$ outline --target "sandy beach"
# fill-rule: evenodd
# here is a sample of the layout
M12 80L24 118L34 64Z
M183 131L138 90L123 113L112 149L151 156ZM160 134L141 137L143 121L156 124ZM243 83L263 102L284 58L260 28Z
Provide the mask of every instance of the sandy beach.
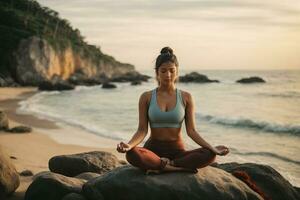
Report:
M55 155L70 154L92 151L106 151L111 152L117 156L120 160L125 160L124 154L120 154L114 149L118 141L102 138L79 128L70 126L63 126L47 119L40 119L34 116L26 114L21 114L17 112L18 104L21 101L33 95L38 92L36 88L0 88L0 109L4 111L8 116L9 120L9 126L13 127L17 125L24 125L32 127L33 131L27 134L15 134L3 132L0 132L0 147L7 155L15 157L17 159L11 159L18 172L22 172L24 170L30 170L35 174L42 171L49 171L48 166L48 160ZM8 199L22 199L26 190L32 181L32 177L24 177L20 176L21 183L19 187L13 195Z

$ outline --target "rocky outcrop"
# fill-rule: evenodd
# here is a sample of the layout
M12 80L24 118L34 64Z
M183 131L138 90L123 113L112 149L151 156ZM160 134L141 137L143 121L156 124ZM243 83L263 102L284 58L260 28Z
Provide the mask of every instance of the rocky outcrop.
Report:
M129 72L134 72L134 66L118 62L114 60L100 59L96 62L85 55L81 55L81 52L76 52L71 48L67 48L62 51L54 50L53 47L45 40L35 36L21 40L18 49L14 52L15 68L15 80L22 85L37 85L43 81L51 80L54 75L58 75L64 80L66 80L78 71L82 72L87 79L100 76L104 73L109 78L116 77Z
M238 83L247 83L245 84L250 83L265 83L266 81L259 77L251 77L247 78L243 78L236 81Z
M76 87L75 86L66 81L61 79L62 78L57 75L54 75L54 77L52 77L50 81L41 81L43 82L39 83L38 88L39 90L50 91L59 90L57 91L68 90L72 90Z
M144 199L144 200L151 199L177 200L204 199L222 199L257 200L262 199L258 194L253 191L244 183L227 172L220 169L208 166L199 170L198 174L186 173L168 173L157 175L146 175L139 169L129 166L125 166L116 169L103 175L102 176L91 180L83 185L83 195L89 199L103 199L107 200L120 199L129 199L133 200Z
M75 176L84 172L94 172L100 174L102 174L106 172L111 170L120 165L120 164L116 156L108 152L96 151L92 151L94 152L90 152L70 155L64 155L52 157L49 161L49 167L50 171L68 176Z
M245 163L241 164L237 163L228 163L224 164L220 164L215 166L226 171L230 173L233 173L237 171L242 171L247 173L252 179L254 184L258 186L269 199L276 200L280 200L284 199L295 200L300 199L300 195L298 191L285 179L275 170L271 167L266 165L262 165L253 163Z
M0 199L4 199L18 188L20 183L19 176L14 166L11 162L7 155L3 152L2 152L0 148Z
M179 81L181 82L188 83L186 82L202 83L208 83L217 82L217 83L220 81L216 80L212 80L210 79L205 75L200 74L196 72L192 72L183 76L179 76Z

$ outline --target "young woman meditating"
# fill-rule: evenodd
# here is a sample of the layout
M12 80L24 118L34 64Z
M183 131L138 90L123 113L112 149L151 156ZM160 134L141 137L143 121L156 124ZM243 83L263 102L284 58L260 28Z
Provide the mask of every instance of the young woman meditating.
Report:
M200 136L195 127L194 109L194 104L193 99L190 93L177 89L176 84L178 77L178 61L171 48L165 46L156 60L155 70L158 83L158 87L150 91L146 91L140 96L139 103L139 123L137 132L133 136L131 140L127 143L121 142L117 145L117 151L121 153L126 153L126 158L128 162L134 166L146 171L148 173L153 172L158 173L168 171L186 171L197 172L197 169L205 167L214 161L217 155L223 156L229 153L229 149L222 145L213 147ZM181 125L185 119L186 131L191 139L202 147L193 150L187 151L184 146L181 133ZM137 146L141 143L147 134L148 130L148 121L151 129L151 135L142 148Z

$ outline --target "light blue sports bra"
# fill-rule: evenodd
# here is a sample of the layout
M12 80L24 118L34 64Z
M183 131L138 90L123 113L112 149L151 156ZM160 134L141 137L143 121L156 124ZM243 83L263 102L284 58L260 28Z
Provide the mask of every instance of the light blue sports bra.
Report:
M148 116L151 128L172 127L176 128L180 128L185 116L185 108L182 100L181 91L176 88L176 105L172 110L166 111L161 111L157 103L157 99L156 95L157 91L157 87L156 89L152 90L152 94L149 107L148 110Z

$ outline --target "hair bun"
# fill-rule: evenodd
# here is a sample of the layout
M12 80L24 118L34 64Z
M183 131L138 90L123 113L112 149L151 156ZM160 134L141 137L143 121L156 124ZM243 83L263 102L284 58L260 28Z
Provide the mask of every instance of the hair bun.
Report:
M172 55L173 54L173 50L169 47L166 47L162 48L163 49L159 52L162 54L171 54Z

